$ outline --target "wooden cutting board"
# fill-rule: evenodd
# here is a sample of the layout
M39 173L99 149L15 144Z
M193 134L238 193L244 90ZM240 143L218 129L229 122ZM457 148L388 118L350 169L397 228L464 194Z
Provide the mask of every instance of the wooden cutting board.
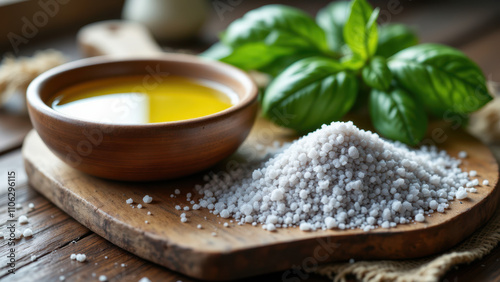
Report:
M469 198L461 201L453 201L450 208L443 214L434 214L423 223L400 225L391 229L378 229L368 232L357 230L334 230L311 232L301 232L298 228L280 229L276 232L269 232L250 225L241 226L211 214L205 209L193 211L181 211L175 209L176 205L184 206L186 202L185 194L193 191L193 186L201 182L202 174L172 181L149 183L128 183L104 180L83 174L67 166L51 153L35 132L31 132L25 140L23 152L27 172L32 186L59 207L87 227L116 245L141 257L192 277L210 280L224 280L246 277L268 272L283 271L283 279L299 277L297 273L285 270L298 266L310 269L321 263L352 259L399 259L420 257L441 252L457 244L489 219L495 209L500 195L496 187L498 179L498 165L487 147L462 131L448 129L444 126L439 126L429 134L441 142L440 147L456 158L459 150L466 150L470 156L462 163L462 170L477 170L479 180L488 179L491 185L478 187L478 193L469 193ZM283 141L295 138L290 133L259 119L243 147L244 155L234 157L247 158L254 152L249 144L257 142L271 145L274 140ZM124 202L129 198L144 205L143 209L133 208ZM142 203L142 198L147 194L154 198L151 204ZM185 212L190 220L181 224L180 215ZM175 189L181 189L181 194L171 199ZM212 170L224 169L224 163ZM230 227L222 227L225 222L229 223ZM198 224L202 225L203 229L197 229ZM149 210L153 215L146 215Z

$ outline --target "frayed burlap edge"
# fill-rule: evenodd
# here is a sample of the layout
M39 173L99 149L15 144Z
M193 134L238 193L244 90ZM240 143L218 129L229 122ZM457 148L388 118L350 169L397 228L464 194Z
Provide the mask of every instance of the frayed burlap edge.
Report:
M339 263L324 265L315 270L315 273L326 276L335 281L345 281L348 275L353 275L358 279L365 281L437 281L453 266L459 264L468 263L481 258L492 250L500 241L500 207L484 227L477 231L462 243L443 254L423 259L398 261L362 261L351 263Z

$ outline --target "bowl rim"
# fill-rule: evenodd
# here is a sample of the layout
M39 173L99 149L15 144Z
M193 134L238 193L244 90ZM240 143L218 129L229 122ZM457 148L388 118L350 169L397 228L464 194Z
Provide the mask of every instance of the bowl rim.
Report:
M193 55L173 53L171 54L157 54L149 56L115 57L106 55L86 58L68 62L44 72L35 78L29 85L27 89L27 105L45 116L49 116L63 122L83 124L97 126L114 127L132 129L143 129L147 128L188 126L206 122L222 118L227 115L241 110L247 107L256 101L258 97L258 87L252 78L244 71L231 65L218 61ZM133 124L107 123L87 120L76 117L57 111L45 103L42 99L40 95L43 84L48 80L52 79L61 73L74 71L74 70L97 65L103 65L113 63L129 63L139 61L167 61L183 63L192 63L202 65L221 70L229 76L240 82L245 89L245 92L242 99L240 98L237 103L226 109L209 115L184 120L152 123ZM215 81L216 82L222 84L221 82Z

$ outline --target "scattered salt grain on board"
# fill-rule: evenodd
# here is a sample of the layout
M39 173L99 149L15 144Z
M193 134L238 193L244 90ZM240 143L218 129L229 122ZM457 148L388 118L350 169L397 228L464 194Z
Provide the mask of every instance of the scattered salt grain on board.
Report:
M138 282L151 282L151 280L149 278L145 277L141 278Z
M86 260L86 255L84 254L77 254L76 256L76 260L80 262L85 262Z
M59 279L60 281L64 281L65 280L65 276L61 275L60 277L59 275Z
M198 229L202 229L202 225L200 224L198 224L197 227Z
M24 224L28 223L28 219L25 215L21 215L18 219L18 221L20 224Z
M143 202L148 204L152 202L153 198L148 195L147 195L143 197Z
M18 203L18 204L15 205L16 209L22 209L22 205Z
M4 238L4 236L3 232L0 232L0 238Z
M205 175L204 179L208 183L194 186L200 197L197 203L201 208L208 208L212 214L227 218L235 218L241 224L260 224L265 229L298 227L304 231L314 231L320 229L347 229L358 228L369 231L379 227L391 228L401 224L423 221L431 211L444 212L449 206L450 200L467 198L467 191L462 187L472 187L478 185L478 180L470 180L467 172L463 172L459 167L461 161L434 147L423 146L416 150L397 142L388 141L368 131L360 130L351 123L334 122L285 146L271 157L255 163L240 166L237 170L229 171L225 177Z
M104 275L100 275L99 277L99 281L103 282L106 281L107 281L107 277Z
M76 254L71 254L70 257L71 260L76 260Z
M25 237L29 237L33 236L33 233L31 229L29 228L25 229L23 232L23 236Z
M130 198L126 200L127 205L128 204L132 204L133 203L133 199L131 198Z
M140 205L139 203L137 206L138 209L141 209L142 207L141 203Z
M467 198L467 191L462 187L460 187L456 193L456 198L457 200L461 200Z
M34 207L35 207L33 203L29 203L28 206L29 209L34 209Z
M467 158L467 152L465 151L461 151L458 153L458 157L462 159Z
M36 255L32 255L30 259L32 262L35 261L36 261L37 257Z
M487 180L483 180L482 184L485 186L488 186L489 185L489 181Z
M14 233L15 236L13 237L16 239L20 239L22 236L22 232L16 229Z

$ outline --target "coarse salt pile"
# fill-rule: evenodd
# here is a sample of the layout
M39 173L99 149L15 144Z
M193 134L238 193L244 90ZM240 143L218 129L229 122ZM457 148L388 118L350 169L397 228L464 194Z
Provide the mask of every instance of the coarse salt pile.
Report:
M433 147L424 146L415 150L397 142L386 141L376 134L359 129L351 123L334 122L296 141L275 156L257 166L244 166L222 175L213 175L205 185L196 185L196 189L201 196L199 206L210 209L212 213L223 218L236 218L240 223L261 224L263 228L272 231L283 228L299 226L302 231L313 231L319 229L348 229L359 228L368 231L379 226L385 228L416 221L420 222L425 221L425 216L435 211L444 212L449 206L448 201L455 199L464 199L471 188L464 188L478 185L478 180L471 181L467 172L462 172L459 167L460 161Z

